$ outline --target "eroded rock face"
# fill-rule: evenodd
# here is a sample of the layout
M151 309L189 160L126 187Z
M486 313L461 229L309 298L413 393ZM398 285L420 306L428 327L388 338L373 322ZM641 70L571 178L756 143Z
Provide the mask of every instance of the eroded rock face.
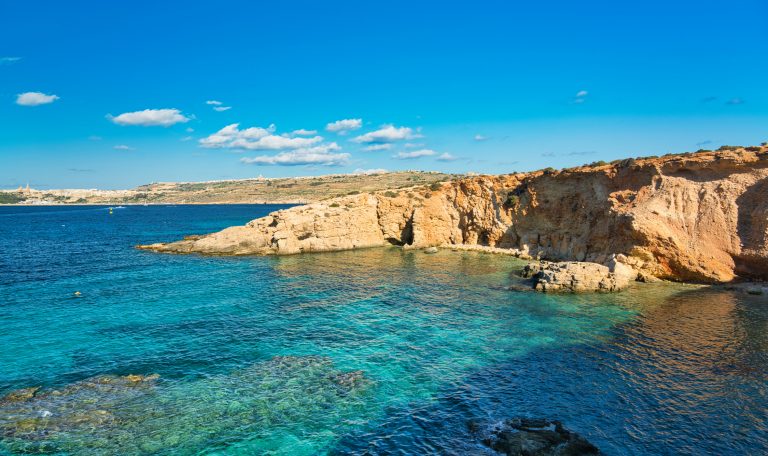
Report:
M597 455L601 454L599 449L577 434L566 429L560 422L543 419L513 418L493 426L488 436L482 440L484 444L498 453L511 456L566 456Z
M556 261L585 261L604 265L613 271L616 258L634 274L649 280L655 278L707 282L726 282L740 276L768 278L768 146L636 160L630 159L611 165L574 168L557 172L537 172L511 175L471 177L443 184L440 189L414 188L393 192L349 196L275 212L244 226L229 228L217 233L167 244L155 244L138 247L163 252L225 255L280 254L341 250L394 244L421 247L448 245L475 245L511 249L523 257L531 256Z

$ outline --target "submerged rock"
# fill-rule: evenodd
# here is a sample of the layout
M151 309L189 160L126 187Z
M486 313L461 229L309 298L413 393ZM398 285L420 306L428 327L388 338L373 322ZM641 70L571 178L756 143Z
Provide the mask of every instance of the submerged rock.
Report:
M61 389L42 391L38 387L15 390L0 399L0 439L13 439L26 442L40 442L31 446L29 443L23 445L24 451L45 452L51 450L52 446L42 441L48 440L61 433L65 434L78 430L86 431L90 429L109 427L117 422L112 410L119 404L152 391L159 376L154 375L100 376L73 383Z
M424 253L429 254L433 254L438 252L438 248L434 246L430 247L429 247L424 250Z
M322 356L276 356L230 372L197 379L171 379L159 383L159 375L98 376L53 389L29 388L12 392L0 400L0 453L111 454L155 454L171 449L182 454L197 454L209 445L212 436L223 440L282 432L289 427L297 434L305 431L301 423L311 422L325 428L337 426L337 415L329 411L361 409L366 407L365 396L374 382L359 370L348 371L337 368L329 357ZM280 448L284 440L263 443L273 450Z
M30 387L12 391L6 395L0 398L0 406L7 404L23 401L33 398L37 392L41 387Z
M513 418L493 426L483 440L483 444L501 454L512 456L556 456L597 455L601 454L598 448L579 435L563 427L562 422L543 419Z

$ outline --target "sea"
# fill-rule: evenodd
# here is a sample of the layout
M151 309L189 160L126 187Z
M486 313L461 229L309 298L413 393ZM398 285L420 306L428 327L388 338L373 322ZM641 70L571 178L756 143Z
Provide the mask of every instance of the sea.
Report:
M113 455L493 455L482 441L496 424L515 417L555 419L593 443L606 455L768 455L768 298L699 285L641 284L614 294L551 295L510 290L523 263L515 257L441 249L436 255L397 247L286 256L224 257L161 254L134 249L137 244L169 241L237 225L286 207L275 205L154 205L146 206L0 206L0 454Z

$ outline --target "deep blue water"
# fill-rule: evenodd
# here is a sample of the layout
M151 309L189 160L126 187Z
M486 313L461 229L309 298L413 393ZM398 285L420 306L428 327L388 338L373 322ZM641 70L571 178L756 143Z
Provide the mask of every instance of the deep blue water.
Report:
M29 452L77 454L489 454L467 423L491 424L512 415L559 419L610 455L725 454L768 454L768 304L764 297L683 285L647 285L614 295L551 296L507 291L511 273L522 265L511 257L443 251L433 255L393 248L284 257L225 258L163 255L135 250L135 244L172 240L246 222L281 207L237 205L229 206L132 206L109 213L104 207L0 207L0 396L25 387L41 386L36 398L20 402L0 401L0 454ZM159 379L125 384L114 377L159 374Z

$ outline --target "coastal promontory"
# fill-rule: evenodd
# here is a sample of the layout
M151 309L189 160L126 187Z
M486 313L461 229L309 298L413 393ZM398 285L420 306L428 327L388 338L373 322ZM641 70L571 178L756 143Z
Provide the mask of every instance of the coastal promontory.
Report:
M139 248L160 252L217 255L290 254L341 250L390 245L418 248L434 246L477 246L507 250L520 256L555 261L576 261L603 264L614 270L617 263L632 270L639 277L711 283L729 282L739 278L768 278L768 146L749 147L724 147L719 150L602 162L561 170L548 169L525 173L472 176L429 185L345 196L274 212L268 216L212 234L191 237L175 242L144 245Z

